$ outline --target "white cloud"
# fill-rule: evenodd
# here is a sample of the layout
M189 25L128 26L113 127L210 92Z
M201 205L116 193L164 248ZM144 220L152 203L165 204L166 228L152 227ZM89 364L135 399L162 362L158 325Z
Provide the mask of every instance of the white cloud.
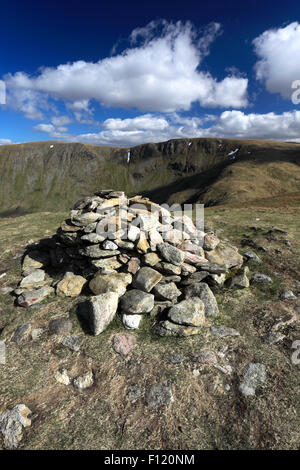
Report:
M294 22L282 28L268 30L253 40L255 51L259 58L255 66L257 79L263 82L270 93L280 93L285 98L290 98L292 93L292 82L296 80L300 80L300 25L298 22Z
M247 114L236 110L231 111L226 111L221 114L216 124L208 130L211 136L239 138L262 139L288 140L299 141L300 131L300 111L296 110L279 114L274 113L260 114L253 113Z
M209 72L199 70L202 61L209 51L209 46L219 32L221 26L214 22L204 30L202 35L199 39L191 24L179 22L175 24L164 21L151 23L145 27L134 30L131 35L131 46L120 54L100 60L95 63L82 60L72 63L62 64L54 68L44 68L37 76L32 77L23 72L5 76L7 88L16 96L26 93L41 94L66 101L68 107L78 113L77 117L80 121L82 110L88 112L89 100L95 99L103 106L111 107L134 108L149 112L172 112L182 110L189 110L193 102L199 102L202 107L243 107L247 105L247 79L230 75L218 82Z
M164 141L174 138L212 137L250 139L262 139L300 141L300 111L293 111L280 114L271 113L259 114L254 113L246 114L240 111L234 110L224 112L217 116L206 115L202 118L194 117L182 117L178 114L172 114L165 118L161 118L162 126L158 125L160 117L149 114L130 119L110 119L104 122L104 130L94 133L89 133L77 135L63 135L64 140L77 141L98 145L111 145L128 147L148 142L157 142ZM212 125L205 127L210 121ZM147 123L147 127L142 123Z
M52 122L54 126L63 126L68 124L72 121L71 120L68 116L55 116L51 118L51 122Z
M13 143L10 139L6 139L0 138L0 145L8 145Z
M33 127L33 130L38 132L51 133L55 130L55 127L51 124L45 124L41 123L43 124L39 124Z

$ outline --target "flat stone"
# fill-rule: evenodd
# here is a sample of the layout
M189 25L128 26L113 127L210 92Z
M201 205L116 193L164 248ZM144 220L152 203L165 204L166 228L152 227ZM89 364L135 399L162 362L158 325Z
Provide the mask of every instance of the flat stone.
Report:
M23 278L21 282L20 283L20 288L36 288L41 287L45 285L45 273L42 269L37 269L33 271L30 274Z
M173 401L173 397L171 387L165 382L161 383L152 385L148 390L146 394L146 402L148 407L153 410L158 409L169 404Z
M246 396L255 396L256 392L256 389L265 383L267 375L266 370L266 365L259 363L250 363L244 368L243 375L243 382L240 384L239 389L242 394Z
M116 352L126 358L130 357L132 352L135 347L136 343L135 337L133 335L129 334L123 334L119 333L115 335L114 334L112 346L115 351Z
M179 249L186 252L190 252L191 253L199 256L202 258L204 258L204 252L203 248L189 240L186 240L176 247Z
M172 264L181 266L180 265L184 262L185 258L185 252L182 251L171 245L167 243L162 243L158 245L157 244L157 248L164 260Z
M205 308L205 316L210 317L215 317L219 315L219 310L217 302L215 297L213 293L209 287L206 283L202 282L203 283L198 283L192 284L186 288L184 292L186 299L197 297L203 301Z
M23 404L18 404L11 410L7 410L0 414L0 432L2 433L4 441L4 447L8 449L16 449L23 437L23 428L31 426L31 421L27 416L31 414L31 410Z
M91 265L97 269L102 270L110 271L114 271L120 268L122 265L118 260L116 256L113 257L100 259L94 259L90 260Z
M18 343L22 341L23 339L27 338L30 333L32 326L29 322L18 327L17 327L11 340L12 341Z
M215 249L206 252L206 257L209 261L209 262L214 264L225 265L227 269L237 266L242 266L243 262L243 257L236 251L235 247L229 244L224 242L220 242Z
M240 336L240 333L236 330L232 328L224 326L214 326L212 327L211 328L211 333L216 336L221 337L236 336Z
M126 291L127 285L131 284L132 280L131 274L125 273L121 273L105 274L97 273L94 278L90 281L89 286L91 290L95 295L102 294L109 292L116 292L120 296L124 295Z
M198 271L193 273L182 281L182 285L186 286L203 281L209 274L210 273L204 272L198 272Z
M154 295L145 292L137 289L132 289L134 290L127 291L120 300L120 305L122 312L129 314L144 314L148 313L153 309L154 305Z
M185 259L185 263L196 265L199 263L206 264L208 264L208 260L207 259L203 257L186 251Z
M194 297L187 300L182 301L171 308L168 313L168 319L177 324L189 326L196 327L202 326L205 322L205 314L204 316L205 308L204 303L198 297Z
M184 234L181 230L174 229L164 232L163 237L164 241L173 245L178 245L182 243L185 238Z
M133 287L140 290L147 292L150 292L155 285L162 279L162 275L158 272L152 268L148 267L142 267L137 273L133 281Z
M152 252L144 255L143 260L144 264L148 266L152 267L159 263L161 261L157 254L153 252Z
M249 251L245 253L244 256L247 260L252 262L255 263L261 263L261 260L256 253L252 251Z
M156 298L162 300L171 300L169 301L175 300L181 295L181 291L177 288L176 284L172 282L164 284L163 283L159 283L153 288L153 292Z
M71 336L68 336L63 338L61 342L61 344L69 349L74 351L76 352L80 350L81 344L80 337L75 335Z
M67 334L71 331L73 324L72 326L72 321L67 317L60 317L50 321L49 325L49 329L52 334L63 335Z
M82 227L98 221L101 217L99 213L91 212L87 212L80 214L81 213L76 214L71 212L71 220L72 224Z
M181 272L182 276L189 276L197 271L197 269L196 267L192 265L187 263L183 263L181 266Z
M186 337L200 334L201 330L201 328L197 327L189 327L181 325L175 324L172 322L168 320L163 320L165 321L161 321L153 326L152 329L154 333L160 336L165 336Z
M89 233L87 234L82 236L81 239L82 241L95 244L98 244L104 241L105 241L105 237L99 234L95 233Z
M135 275L138 271L140 268L140 260L137 258L133 257L128 261L127 266L127 271L132 274Z
M272 283L273 282L271 278L268 276L264 274L260 273L256 273L252 276L251 281L251 283L266 284Z
M89 388L93 385L94 381L93 375L92 371L82 376L78 376L78 377L74 379L73 383L75 387L81 390L83 390L87 388Z
M164 274L176 275L180 275L181 273L181 266L175 265L170 263L162 262L157 266L157 269Z
M139 314L123 314L122 317L122 322L126 329L138 329L143 316Z
M87 282L85 278L79 275L76 275L72 273L66 273L66 274L62 280L58 283L56 287L56 291L58 295L63 295L69 297L75 297L81 294L82 290L84 286Z
M201 350L201 351L193 353L191 357L192 362L195 362L204 365L216 365L218 361L216 355L213 351L206 349Z
M88 316L91 330L94 335L98 335L103 332L113 319L116 313L118 306L118 301L119 297L116 292L106 292L106 293L91 297L88 303Z
M24 258L22 267L24 271L28 268L31 268L38 269L46 266L49 265L50 259L49 254L42 251L41 251L33 250L35 251L30 251Z
M134 225L138 226L141 230L148 232L152 229L153 229L160 225L160 224L157 218L153 215L149 213L150 214L139 214L134 221Z
M104 250L100 248L100 245L90 245L92 246L87 246L81 249L79 249L79 253L84 256L91 258L99 259L100 258L112 257L117 255L121 252L117 250Z
M71 224L71 221L66 220L62 222L60 226L63 231L68 232L75 232L81 230L81 227L77 226Z

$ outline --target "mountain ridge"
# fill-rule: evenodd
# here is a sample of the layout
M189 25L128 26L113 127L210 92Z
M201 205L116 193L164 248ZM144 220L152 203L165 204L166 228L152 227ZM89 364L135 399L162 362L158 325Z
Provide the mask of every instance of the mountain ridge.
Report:
M211 138L185 138L156 143L149 143L125 148L53 141L36 142L6 145L0 146L0 173L1 177L0 212L2 216L44 210L51 211L68 210L73 201L100 188L107 187L117 188L125 191L130 195L138 192L149 196L158 202L202 203L208 206L227 204L300 192L300 144L275 141Z

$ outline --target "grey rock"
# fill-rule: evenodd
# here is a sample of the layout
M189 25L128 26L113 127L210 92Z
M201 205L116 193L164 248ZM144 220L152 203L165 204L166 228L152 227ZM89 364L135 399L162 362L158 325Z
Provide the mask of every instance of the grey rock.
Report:
M67 334L71 331L72 327L72 321L67 317L62 317L51 320L49 324L49 329L52 334L63 335Z
M280 297L280 299L283 300L295 300L297 298L293 292L289 289L285 289L281 292Z
M118 249L118 245L112 241L108 240L107 240L103 242L103 245L102 245L105 250L116 250Z
M43 251L33 250L28 253L25 257L23 261L23 270L27 270L25 269L30 268L38 269L47 266L50 262L50 258L49 254Z
M37 269L33 271L30 274L23 278L21 282L20 283L20 288L34 288L41 287L46 284L45 283L45 273L42 269Z
M186 337L200 334L202 328L196 327L189 327L182 325L174 324L173 322L168 320L164 320L157 323L152 327L152 331L156 334L163 337L166 336L182 337Z
M229 288L237 288L239 289L248 288L250 284L247 275L249 271L249 268L247 267L241 270L241 271L231 278L229 286L231 287Z
M31 426L31 421L27 416L31 414L31 410L23 404L18 404L11 410L7 410L0 414L0 431L3 435L5 448L10 449L16 449L23 437L23 428Z
M98 244L104 241L105 240L104 236L101 235L96 233L89 233L87 234L82 236L81 239L82 241L95 244Z
M270 344L271 345L276 344L284 339L285 337L284 335L278 332L270 332L270 333L264 336L263 339L266 344Z
M81 249L79 249L79 253L84 256L97 259L102 258L112 257L121 253L120 252L119 250L102 250L99 245L90 245L92 246L87 246Z
M17 327L11 340L14 342L18 343L20 342L28 336L31 330L31 325L32 324L28 323Z
M171 275L180 275L181 273L181 267L170 263L162 262L156 266L156 269L160 271L161 273Z
M142 290L146 292L150 292L155 285L162 279L162 275L157 271L152 268L148 267L144 267L140 269L139 269L133 281L133 286L137 289Z
M153 288L153 292L156 298L162 300L171 300L169 301L175 300L181 295L181 291L179 290L174 282L169 282L171 283L159 283Z
M81 343L80 338L79 336L74 335L72 336L68 336L62 339L61 344L69 349L74 351L76 352L80 350Z
M240 336L240 333L236 330L232 328L224 326L214 326L212 327L211 328L211 333L216 336L220 337L235 336Z
M139 386L135 384L132 384L131 386L130 384L127 390L126 397L130 402L132 404L136 403L136 402L141 398L142 394L141 390Z
M153 309L154 305L154 295L145 292L137 289L133 289L125 293L125 295L121 297L120 301L120 305L122 312L129 314L140 314L149 313Z
M46 286L36 290L24 291L18 298L18 304L23 307L28 307L34 304L38 303L42 301L48 296L54 293L54 289L48 286Z
M143 315L139 314L123 314L122 317L122 322L126 329L130 329L133 330L138 329L141 321L143 317Z
M146 396L146 402L149 408L154 410L162 407L167 405L173 401L173 397L171 387L165 382L160 383L152 385L147 391Z
M190 284L198 283L204 280L209 274L208 272L203 272L205 271L199 272L200 271L193 273L185 279L182 281L182 285L185 286L192 285Z
M113 319L116 313L118 306L118 301L119 297L116 292L107 292L90 298L88 305L88 314L90 326L91 330L94 335L97 335L104 331L104 330L110 323Z
M246 396L255 396L257 388L265 383L267 374L266 373L266 368L264 364L258 363L250 363L244 368L243 375L243 382L240 384L239 389L242 394Z
M182 301L171 308L168 313L168 318L174 323L182 325L198 327L203 325L205 321L205 317L204 313L205 309L204 303L198 297L194 297L187 300Z
M1 294L5 295L10 293L14 291L14 288L10 287L6 286L8 287L4 287L0 289Z
M96 295L103 294L107 292L116 292L120 296L124 295L126 291L127 285L131 284L132 280L131 274L125 273L102 274L101 272L96 274L92 280L90 281L89 286L92 292Z
M251 281L251 283L266 284L271 283L273 282L271 278L268 276L264 274L260 273L256 273L252 276Z
M157 245L157 248L163 259L169 263L180 266L184 261L185 257L185 252L182 251L173 246L168 243L161 243Z
M169 355L165 356L164 360L169 363L174 364L178 364L184 362L187 358L187 357L180 353L176 353L176 352Z
M71 221L74 225L81 226L86 226L90 224L98 221L101 217L101 215L97 213L93 212L86 212L81 214L79 213L75 214L75 211L71 211Z
M209 287L206 283L202 282L203 283L198 283L192 284L185 289L185 295L186 299L193 297L197 297L201 299L205 306L205 316L210 317L215 317L219 315L219 310L217 302L215 297L213 293Z
M244 256L247 260L252 262L255 263L261 263L261 260L255 252L251 251L247 251L244 255Z

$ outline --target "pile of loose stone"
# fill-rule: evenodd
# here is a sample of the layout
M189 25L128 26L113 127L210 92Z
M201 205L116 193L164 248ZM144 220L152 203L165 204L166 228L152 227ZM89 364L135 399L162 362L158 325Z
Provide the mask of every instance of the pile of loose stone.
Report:
M248 287L247 268L243 268L243 258L235 247L224 241L220 241L214 233L198 229L189 216L172 212L142 196L127 198L122 191L102 190L77 202L70 212L70 218L62 222L60 227L52 238L43 240L29 248L23 259L23 278L15 292L18 296L17 302L20 306L27 307L40 302L46 297L53 294L74 297L85 294L88 300L81 304L80 313L88 321L92 333L96 335L102 332L117 314L121 315L124 326L129 329L138 329L144 315L151 315L153 332L162 336L187 336L201 333L202 328L209 325L209 317L216 317L219 312L215 297L210 287L224 282L230 277L230 287Z

